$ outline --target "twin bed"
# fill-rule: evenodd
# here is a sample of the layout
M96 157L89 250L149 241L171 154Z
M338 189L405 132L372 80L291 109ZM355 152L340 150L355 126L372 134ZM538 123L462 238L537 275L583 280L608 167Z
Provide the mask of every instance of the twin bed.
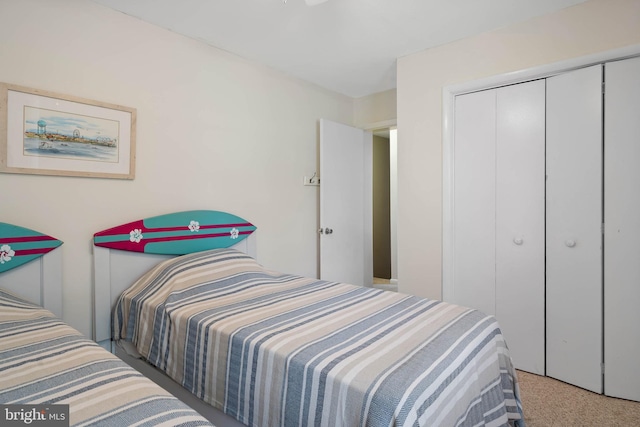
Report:
M389 426L524 425L516 376L504 339L494 318L464 307L381 290L296 276L267 270L255 260L254 226L243 220L212 211L188 211L128 224L97 233L94 239L95 301L95 340L213 420L216 425L283 426Z
M209 426L213 425L192 409L61 320L61 249L54 249L62 242L31 230L0 223L0 404L21 406L7 406L3 408L17 415L11 417L4 409L0 416L0 424L29 424L40 420L55 421L44 416L55 415L59 421L57 425L106 426L158 425ZM68 412L58 413L64 406L68 405ZM25 419L21 422L15 421L18 414Z

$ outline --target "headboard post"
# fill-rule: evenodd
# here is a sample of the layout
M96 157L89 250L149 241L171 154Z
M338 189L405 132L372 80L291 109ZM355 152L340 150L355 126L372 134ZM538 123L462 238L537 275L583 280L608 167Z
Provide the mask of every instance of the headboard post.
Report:
M41 278L41 305L51 311L57 316L62 319L63 315L62 262L62 249L58 248L44 255L41 259L41 266L40 270Z
M94 279L93 302L93 308L94 316L92 328L92 337L94 341L99 342L110 338L111 334L108 327L110 316L109 305L104 303L104 301L111 301L110 290L109 257L110 250L106 248L93 246L94 264Z
M31 302L39 305L49 310L62 319L63 313L62 260L62 248L59 247L30 262L5 272L0 275L0 288L12 293Z

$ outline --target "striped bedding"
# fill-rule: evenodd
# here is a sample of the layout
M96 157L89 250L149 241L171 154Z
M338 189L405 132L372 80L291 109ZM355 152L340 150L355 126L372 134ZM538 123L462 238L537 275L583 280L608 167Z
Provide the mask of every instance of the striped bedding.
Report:
M157 425L174 426L212 426L209 422L164 390L138 373L116 357L93 342L83 337L80 333L57 318L49 311L0 290L0 404L41 405L69 405L69 424L75 426L153 426Z
M491 426L524 425L516 375L504 340L496 320L477 311L447 303L391 292L267 271L246 254L230 249L220 249L183 256L160 263L121 295L114 318L114 337L132 342L142 356L200 398L249 426Z

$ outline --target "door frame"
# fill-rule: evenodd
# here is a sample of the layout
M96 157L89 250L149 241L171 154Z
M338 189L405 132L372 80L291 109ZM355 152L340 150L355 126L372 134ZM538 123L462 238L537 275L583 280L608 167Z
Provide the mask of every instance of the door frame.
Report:
M574 70L615 60L621 60L640 56L640 45L635 45L539 66L523 70L493 76L481 79L443 87L443 129L442 152L443 157L442 222L442 299L450 302L454 294L453 267L453 223L451 219L455 210L453 194L454 186L453 176L454 170L454 141L455 97L462 94L504 86L544 78Z
M398 285L397 256L397 211L398 207L397 198L397 191L398 187L397 172L397 118L388 120L356 126L364 130L374 133L381 130L387 130L395 134L389 138L392 166L390 173L391 185L390 215L391 229L391 276L389 288L397 291ZM390 146L395 145L395 150L396 151Z

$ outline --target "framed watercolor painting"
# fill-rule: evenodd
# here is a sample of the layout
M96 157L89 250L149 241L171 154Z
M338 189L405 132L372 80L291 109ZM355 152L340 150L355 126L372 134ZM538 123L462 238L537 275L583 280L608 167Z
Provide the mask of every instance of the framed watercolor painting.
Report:
M136 109L3 83L0 83L0 172L51 175L129 179L135 179L135 141Z

